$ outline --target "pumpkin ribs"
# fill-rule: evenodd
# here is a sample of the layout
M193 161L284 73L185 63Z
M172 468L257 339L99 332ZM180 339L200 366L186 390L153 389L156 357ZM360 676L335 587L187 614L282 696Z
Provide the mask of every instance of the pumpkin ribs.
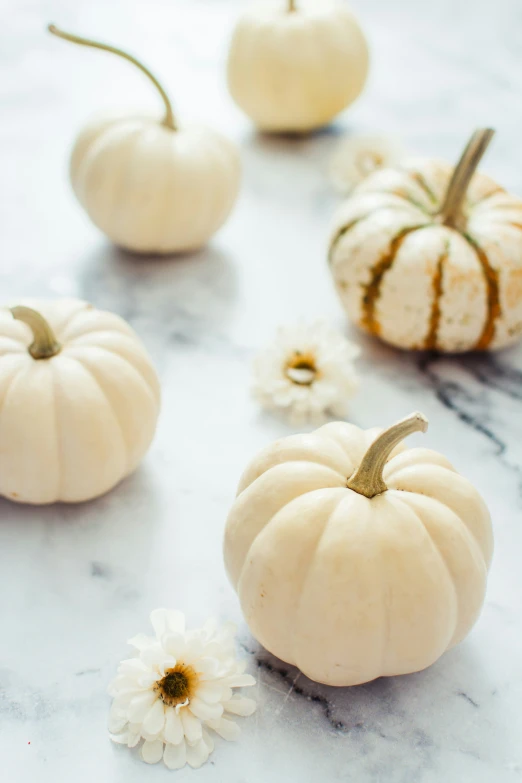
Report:
M392 266L399 250L404 241L409 234L415 231L426 227L431 224L419 224L401 230L392 241L388 250L382 258L373 266L371 270L369 283L363 286L362 305L362 314L360 325L374 335L380 335L381 327L375 316L375 305L380 295L381 285L385 274Z
M474 251L481 267L486 285L487 295L487 313L486 318L482 332L473 350L486 350L491 343L495 335L496 325L496 321L500 318L502 314L499 295L499 277L498 273L492 266L489 261L487 254L474 238L468 234L464 234L463 236Z
M433 279L433 298L428 331L424 345L425 350L437 350L437 339L441 313L440 302L442 294L443 271L444 265L448 257L448 250L446 249L441 255L438 260L436 270Z

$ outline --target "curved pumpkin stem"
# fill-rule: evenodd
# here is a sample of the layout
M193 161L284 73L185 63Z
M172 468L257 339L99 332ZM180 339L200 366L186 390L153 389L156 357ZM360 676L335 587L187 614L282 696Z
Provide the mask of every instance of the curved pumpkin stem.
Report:
M48 31L54 35L63 39L77 44L94 48L109 52L121 57L135 65L138 69L142 71L154 85L160 94L165 106L165 116L163 120L163 125L174 131L178 129L175 120L171 103L164 89L160 83L147 67L135 57L116 47L72 34L63 31L53 24L48 24Z
M31 330L33 334L33 341L28 350L32 357L37 360L50 358L58 354L61 350L61 346L57 340L51 327L44 317L38 312L29 307L21 306L17 306L10 309L14 318L26 324Z
M369 498L373 497L384 492L388 489L383 478L383 470L391 452L405 437L416 432L426 432L428 425L428 419L421 413L416 412L398 422L382 432L370 446L366 452L359 466L347 482L347 487L352 490Z
M489 128L475 130L455 168L447 189L444 201L438 215L438 220L444 225L461 230L464 219L462 213L462 205L471 180L494 134L494 130Z

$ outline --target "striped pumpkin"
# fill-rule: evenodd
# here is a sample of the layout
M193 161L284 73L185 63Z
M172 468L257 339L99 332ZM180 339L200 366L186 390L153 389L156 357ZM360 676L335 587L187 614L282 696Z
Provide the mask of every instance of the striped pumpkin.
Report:
M492 135L492 130L480 130L474 134L456 167L431 159L405 161L400 167L378 171L367 178L341 207L334 220L329 253L330 267L343 305L352 321L368 332L395 346L406 349L427 349L449 352L499 349L516 341L522 333L522 200L507 193L489 177L474 173Z

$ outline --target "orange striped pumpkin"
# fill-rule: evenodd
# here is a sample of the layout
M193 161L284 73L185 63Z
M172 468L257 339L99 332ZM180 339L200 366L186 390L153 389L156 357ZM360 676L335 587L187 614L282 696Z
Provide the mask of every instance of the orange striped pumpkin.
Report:
M516 341L522 333L522 200L509 194L487 176L474 172L493 134L491 129L476 131L455 168L440 160L424 159L403 162L399 167L376 172L363 181L339 210L334 220L329 252L330 266L340 298L351 320L363 329L400 348L459 352L502 348Z

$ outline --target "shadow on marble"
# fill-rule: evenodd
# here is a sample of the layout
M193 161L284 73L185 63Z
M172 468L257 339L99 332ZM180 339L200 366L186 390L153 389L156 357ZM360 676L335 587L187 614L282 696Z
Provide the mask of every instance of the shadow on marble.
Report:
M318 219L330 220L340 200L339 195L329 181L327 174L329 160L338 138L350 130L341 125L333 125L308 134L271 134L253 130L246 132L240 141L244 169L244 189L252 200L261 199L267 214L266 203L267 198L272 208L278 210L289 206L303 216L303 226L309 220L316 224Z
M249 146L253 147L258 146L269 150L282 145L288 145L288 151L295 149L300 143L311 142L323 139L336 138L350 133L350 129L344 124L334 122L326 126L321 127L315 130L306 132L269 132L253 128L245 135L244 141Z
M66 525L84 525L88 522L93 527L99 527L107 521L110 527L118 526L123 523L127 532L131 532L132 528L139 529L146 516L147 520L155 518L158 493L152 470L142 465L133 473L124 479L115 487L105 494L92 500L79 503L58 503L46 505L34 505L15 502L9 499L0 497L0 531L3 523L11 524L19 522L25 535L32 526L39 528L43 526L54 529ZM133 513L127 518L123 517L127 510Z
M79 295L101 308L115 311L131 322L143 316L162 325L168 324L176 319L180 313L212 319L214 315L223 317L237 297L237 273L229 254L215 243L193 253L168 256L144 256L130 253L110 243L101 243L80 261Z
M488 680L481 660L471 643L466 643L445 654L432 666L420 672L394 677L382 677L361 685L349 687L334 687L312 682L295 667L282 662L251 640L245 646L258 668L258 677L262 687L271 693L271 718L288 720L287 708L300 701L305 701L316 708L316 729L321 730L321 720L317 721L317 715L321 715L335 732L341 734L374 734L384 739L407 739L421 745L430 745L437 741L437 734L446 719L454 721L456 712L463 710L470 715L482 707L484 701L495 697L495 689ZM429 709L437 710L437 721L431 725Z

